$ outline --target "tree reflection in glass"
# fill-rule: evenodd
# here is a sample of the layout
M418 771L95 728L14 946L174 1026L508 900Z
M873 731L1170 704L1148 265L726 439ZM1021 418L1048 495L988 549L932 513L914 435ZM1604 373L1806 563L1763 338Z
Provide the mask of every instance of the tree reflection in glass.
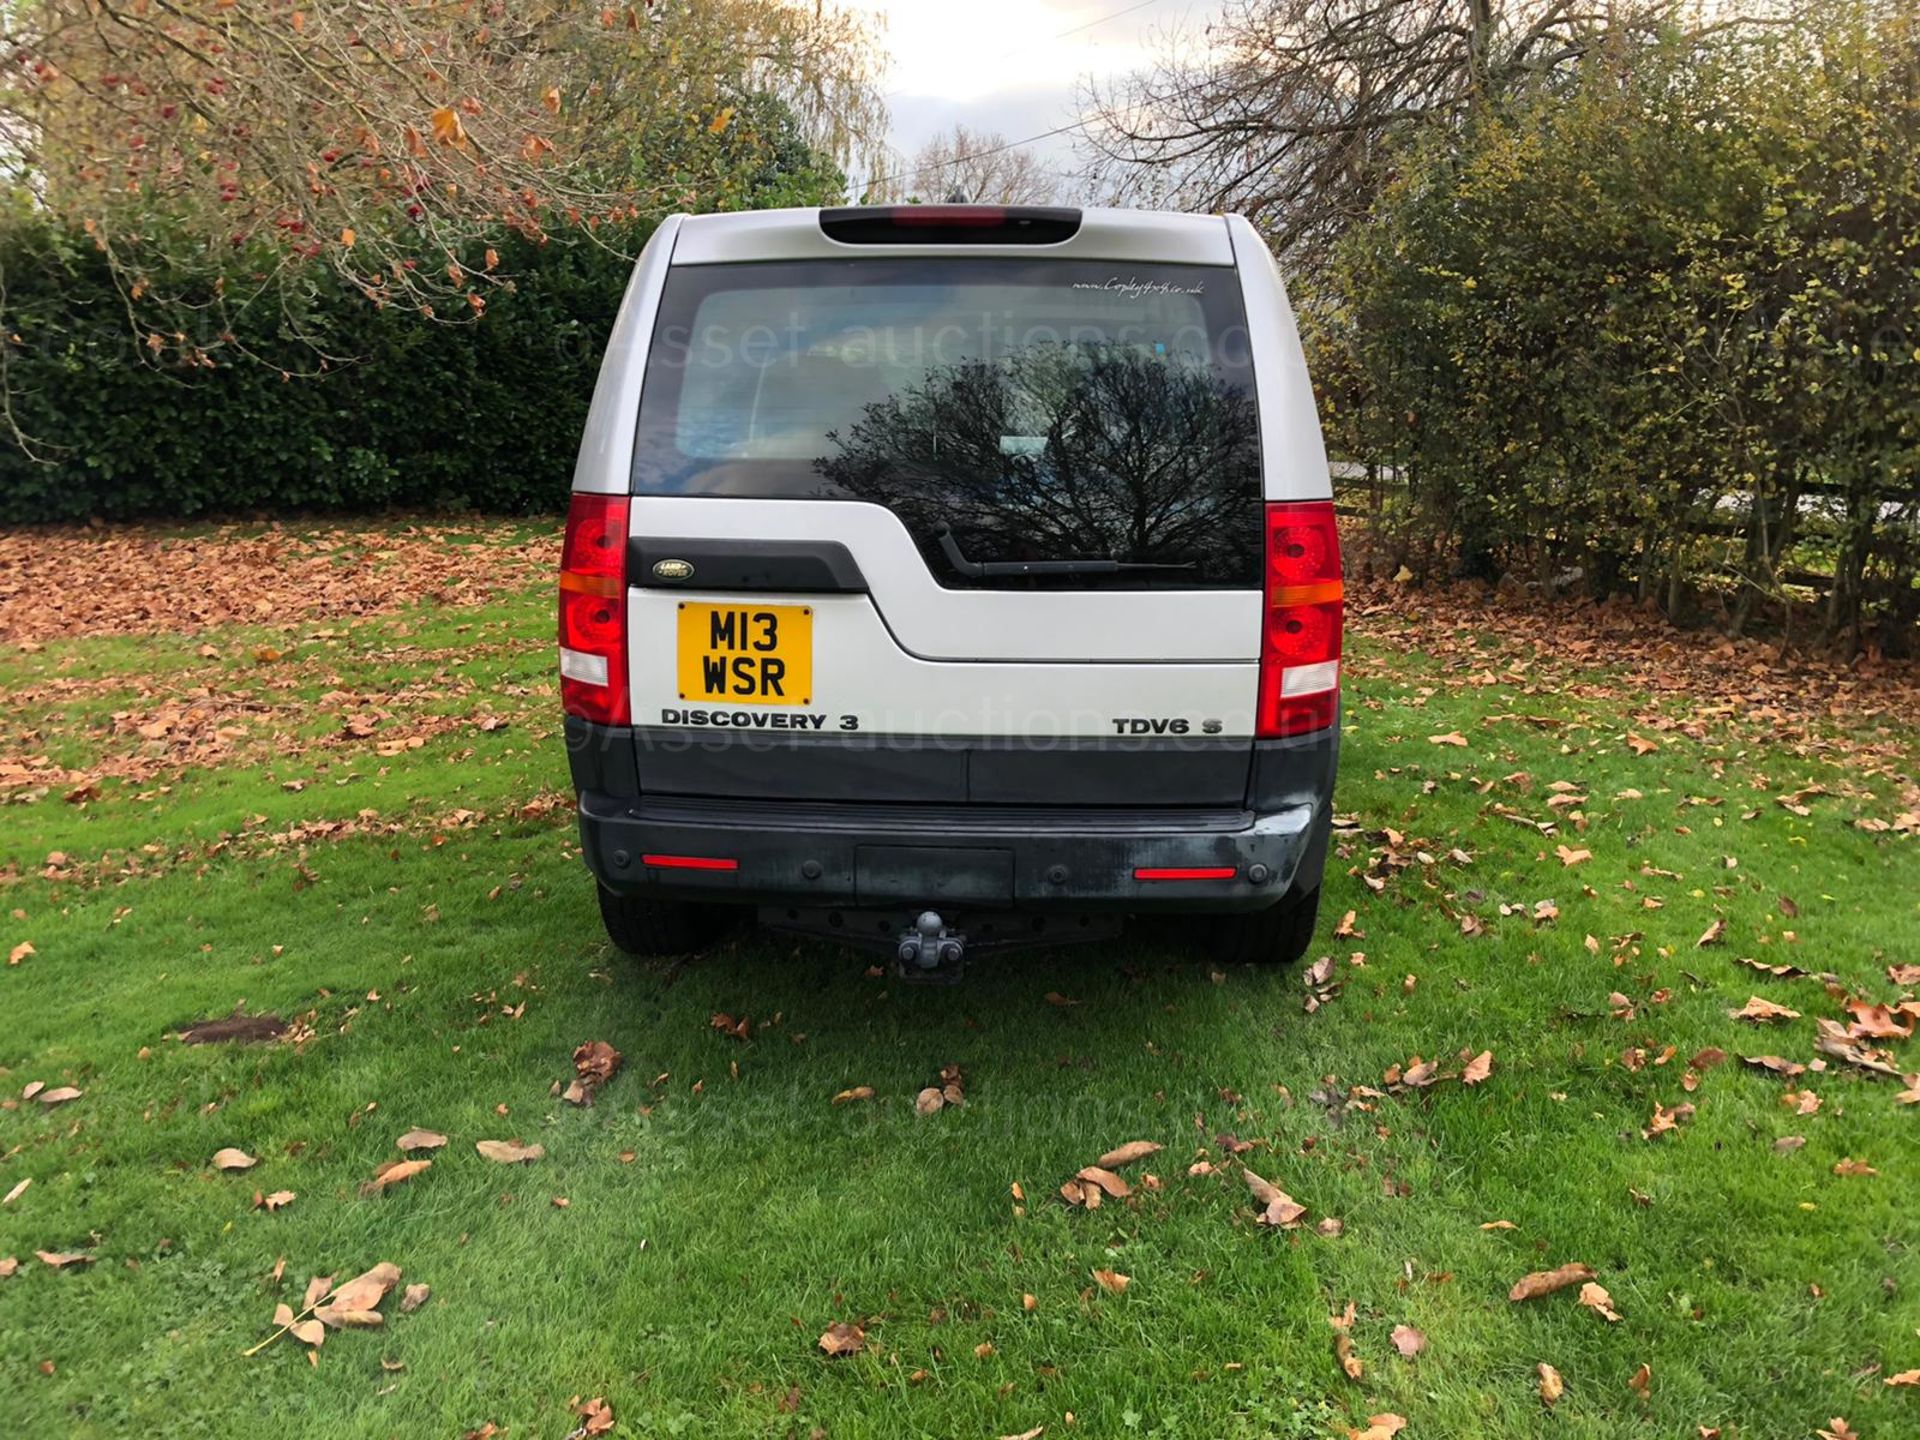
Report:
M902 519L941 585L956 589L971 583L940 550L940 528L949 525L961 550L973 561L1106 559L1169 566L1155 584L1258 584L1261 492L1257 410L1247 390L1217 378L1202 361L1131 344L1030 345L996 361L969 360L932 370L919 382L863 407L861 418L827 436L839 452L815 460L814 469L838 493L887 505ZM1032 577L1034 586L1084 587L1089 576Z

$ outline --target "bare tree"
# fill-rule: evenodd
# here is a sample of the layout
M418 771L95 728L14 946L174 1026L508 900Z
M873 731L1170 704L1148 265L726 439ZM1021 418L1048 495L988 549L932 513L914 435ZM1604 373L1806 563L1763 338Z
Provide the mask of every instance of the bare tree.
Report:
M1199 35L1172 35L1155 67L1086 95L1085 182L1119 204L1172 195L1193 210L1240 210L1256 220L1284 253L1338 229L1363 213L1383 176L1388 137L1410 125L1455 123L1473 108L1532 85L1549 84L1601 44L1629 43L1685 18L1687 0L1235 0Z
M1004 135L994 131L976 132L957 124L952 131L929 140L919 151L893 191L926 202L939 202L957 194L974 203L1006 205L1044 204L1055 198L1061 181L1026 148L1010 144Z

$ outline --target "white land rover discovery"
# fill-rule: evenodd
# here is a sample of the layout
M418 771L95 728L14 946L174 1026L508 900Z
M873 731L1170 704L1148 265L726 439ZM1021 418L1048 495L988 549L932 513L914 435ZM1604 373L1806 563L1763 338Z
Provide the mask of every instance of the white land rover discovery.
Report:
M667 219L639 258L602 366L575 475L559 588L560 673L584 849L612 941L638 954L693 950L738 906L770 925L882 946L911 976L950 977L972 949L1110 935L1133 912L1212 916L1222 959L1289 960L1310 944L1327 850L1337 756L1343 592L1327 462L1294 318L1271 255L1244 218L1072 209L929 206L756 212Z

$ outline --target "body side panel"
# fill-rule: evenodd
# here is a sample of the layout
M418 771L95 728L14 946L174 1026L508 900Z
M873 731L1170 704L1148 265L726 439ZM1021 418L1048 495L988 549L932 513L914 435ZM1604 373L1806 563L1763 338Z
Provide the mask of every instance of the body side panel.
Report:
M1270 501L1319 500L1332 496L1328 465L1314 396L1295 319L1276 261L1249 221L1238 215L1227 217L1226 226L1235 254L1246 307L1258 396L1265 497Z
M575 492L625 494L630 488L634 441L638 420L640 392L663 285L685 217L669 215L653 233L636 263L603 357L571 486Z

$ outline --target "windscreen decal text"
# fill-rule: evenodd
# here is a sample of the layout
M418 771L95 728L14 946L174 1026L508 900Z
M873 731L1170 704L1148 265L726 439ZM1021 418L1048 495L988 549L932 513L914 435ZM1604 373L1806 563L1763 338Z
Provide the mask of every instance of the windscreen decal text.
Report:
M1150 296L1183 295L1199 296L1205 293L1205 281L1182 286L1163 281L1143 281L1131 276L1124 279L1116 275L1103 282L1073 282L1072 289L1116 293L1130 299L1138 299Z

